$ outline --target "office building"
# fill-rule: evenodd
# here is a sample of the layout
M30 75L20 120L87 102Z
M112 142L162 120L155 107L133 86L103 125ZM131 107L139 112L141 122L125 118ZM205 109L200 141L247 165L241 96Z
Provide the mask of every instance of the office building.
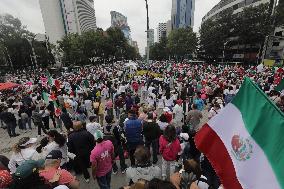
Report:
M265 52L264 53L264 59L270 59L278 61L283 61L284 59L284 26L280 26L275 28L274 35L268 36L267 39L266 48L264 48Z
M154 29L149 29L149 44L150 46L154 45Z
M54 44L58 41L62 39L66 35L72 33L76 33L80 34L87 31L96 29L96 20L93 0L39 0L42 15L47 36L48 36L50 43Z
M172 24L170 19L168 22L167 20L167 26L166 27L167 33L167 37L168 37L172 30Z
M133 46L138 54L139 52L139 50L137 41L133 41L131 42L131 46Z
M131 42L131 31L129 26L128 25L127 21L127 17L120 13L115 11L112 11L110 12L111 16L111 27L116 27L120 29L123 33L125 37L128 41L130 44Z
M242 12L245 7L253 6L257 6L261 4L268 3L270 3L270 0L222 0L216 5L203 17L202 22L206 21L208 19L213 19L217 18L220 13L226 10L233 10L233 14L236 14Z
M194 23L194 18L195 4L195 0L172 0L172 4L171 21L172 29L183 28L189 27L193 27Z
M167 23L159 23L157 30L157 41L160 42L161 40L161 38L166 38L167 36Z

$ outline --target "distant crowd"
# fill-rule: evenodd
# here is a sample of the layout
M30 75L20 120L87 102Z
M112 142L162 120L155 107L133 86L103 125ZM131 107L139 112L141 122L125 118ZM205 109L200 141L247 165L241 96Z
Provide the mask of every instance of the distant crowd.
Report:
M21 85L9 90L1 91L0 113L1 127L7 130L9 137L15 137L19 141L14 145L12 155L8 158L0 154L0 188L23 189L76 189L81 187L76 175L82 174L85 182L90 185L90 179L94 179L101 189L110 189L112 184L111 177L119 177L117 173L126 175L125 187L114 186L124 188L154 189L158 188L175 189L215 189L223 188L219 179L207 158L195 147L194 136L206 121L220 112L226 104L230 103L238 91L244 77L250 77L271 99L284 112L284 97L280 91L276 91L275 87L281 82L284 70L280 68L268 68L262 65L245 68L239 65L215 65L168 62L154 62L150 65L139 63L117 63L113 65L100 65L85 67L54 74L42 69L37 72L28 72L9 75L7 80ZM37 128L37 136L23 137L30 133Z

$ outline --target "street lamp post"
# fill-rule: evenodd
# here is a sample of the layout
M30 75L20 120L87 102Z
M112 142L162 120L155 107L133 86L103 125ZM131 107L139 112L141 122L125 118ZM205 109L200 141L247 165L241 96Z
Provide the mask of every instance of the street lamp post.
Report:
M225 55L225 50L226 46L229 41L227 41L224 43L223 54L223 58L222 63L224 63Z
M150 43L149 38L149 17L148 4L148 0L145 0L146 4L147 18L147 32L146 30L147 34L147 53L146 57L147 55L147 61L146 59L148 66L149 64L149 60L150 46L149 41Z

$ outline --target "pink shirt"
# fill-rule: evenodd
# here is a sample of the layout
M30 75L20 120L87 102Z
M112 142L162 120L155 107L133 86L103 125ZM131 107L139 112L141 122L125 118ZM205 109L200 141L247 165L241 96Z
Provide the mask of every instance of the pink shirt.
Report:
M99 177L105 176L106 174L112 170L112 159L114 152L114 147L111 141L107 140L97 144L96 145L92 151L90 157L90 161L96 168L96 176Z
M63 169L49 168L48 169L40 171L40 176L44 177L46 181L47 181L51 180L54 176L57 170L58 171L59 169L60 173L60 177L58 183L60 185L65 185L70 183L75 180L75 178L71 173L66 170Z
M111 109L113 106L113 104L111 100L110 100L106 102L106 105L107 109Z

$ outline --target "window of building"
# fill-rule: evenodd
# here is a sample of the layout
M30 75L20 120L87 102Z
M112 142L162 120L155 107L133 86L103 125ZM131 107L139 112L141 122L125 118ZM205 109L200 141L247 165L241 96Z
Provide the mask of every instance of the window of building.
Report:
M280 44L280 42L273 42L272 46L279 46Z
M238 8L238 4L236 4L233 6L233 10L239 9Z
M282 36L282 31L278 31L280 32L275 32L275 36Z

